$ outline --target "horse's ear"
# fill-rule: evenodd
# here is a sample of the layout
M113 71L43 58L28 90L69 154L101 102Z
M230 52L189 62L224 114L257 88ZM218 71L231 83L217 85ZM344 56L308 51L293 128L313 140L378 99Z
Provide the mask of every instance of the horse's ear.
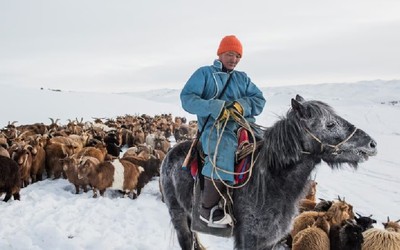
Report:
M296 101L300 102L304 102L305 100L303 97L298 94L297 94L295 98Z
M309 118L310 116L309 112L307 110L305 106L298 101L292 98L291 101L291 105L293 110L298 114L300 118Z

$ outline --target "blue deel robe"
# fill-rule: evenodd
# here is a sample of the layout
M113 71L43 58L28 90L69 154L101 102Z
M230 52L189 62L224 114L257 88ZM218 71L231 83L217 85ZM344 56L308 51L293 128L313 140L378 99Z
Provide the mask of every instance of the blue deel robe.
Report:
M266 101L261 91L250 79L244 72L234 70L229 73L222 71L222 64L219 60L215 60L213 65L202 67L195 71L189 79L182 90L180 97L183 109L189 113L197 115L198 125L199 132L205 126L204 130L200 138L206 157L203 169L202 174L208 177L216 179L221 179L230 183L234 183L234 175L230 174L234 171L235 152L238 145L236 133L239 125L233 120L229 120L221 138L219 142L217 141L222 131L215 126L215 121L219 116L224 107L231 105L234 101L238 102L243 108L243 116L250 122L255 122L255 117L262 112ZM232 74L231 79L222 97L218 98L227 81L229 74ZM217 171L213 166L215 161L217 167L229 172ZM204 123L210 114L207 124ZM213 158L216 152L216 160ZM218 143L218 148L215 147Z

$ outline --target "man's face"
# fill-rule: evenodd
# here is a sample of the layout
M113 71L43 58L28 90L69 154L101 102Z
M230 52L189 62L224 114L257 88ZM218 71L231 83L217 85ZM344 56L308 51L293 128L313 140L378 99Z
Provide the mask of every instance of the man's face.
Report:
M233 51L227 51L229 52L222 53L219 57L219 59L222 63L225 68L229 70L233 70L239 62L241 58L240 54L237 53Z

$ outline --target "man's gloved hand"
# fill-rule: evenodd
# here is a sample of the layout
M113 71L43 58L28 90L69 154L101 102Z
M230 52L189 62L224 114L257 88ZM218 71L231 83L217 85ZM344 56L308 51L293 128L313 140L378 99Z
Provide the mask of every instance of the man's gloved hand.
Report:
M231 117L236 120L240 118L237 113L238 113L241 115L243 115L243 109L241 105L237 102L236 101L234 102L222 110L220 115L217 120L221 122L227 119L229 117Z
M235 114L233 113L237 112L241 115L243 115L243 107L239 104L241 103L234 101L236 102L232 102L234 103L228 107L229 112L232 114Z
M228 109L224 108L223 108L217 120L220 122L225 121L228 117L230 115Z

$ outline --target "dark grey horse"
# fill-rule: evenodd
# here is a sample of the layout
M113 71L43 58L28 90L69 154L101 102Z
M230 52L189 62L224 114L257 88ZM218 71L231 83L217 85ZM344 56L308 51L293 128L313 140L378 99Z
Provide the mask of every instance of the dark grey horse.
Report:
M251 178L244 187L234 190L233 197L234 215L237 221L234 227L234 241L236 249L272 249L276 243L288 233L291 222L297 211L296 205L301 196L313 169L323 160L332 168L338 167L345 162L352 167L357 168L358 164L366 160L377 153L376 142L367 134L336 114L331 107L321 101L305 101L300 95L291 101L292 107L284 118L280 119L271 127L265 130L263 141ZM182 169L182 163L190 146L190 142L184 142L176 145L170 150L162 164L161 181L165 202L168 207L172 222L176 230L179 243L182 249L195 249L199 247L196 235L190 230L193 189L194 180L189 172Z

